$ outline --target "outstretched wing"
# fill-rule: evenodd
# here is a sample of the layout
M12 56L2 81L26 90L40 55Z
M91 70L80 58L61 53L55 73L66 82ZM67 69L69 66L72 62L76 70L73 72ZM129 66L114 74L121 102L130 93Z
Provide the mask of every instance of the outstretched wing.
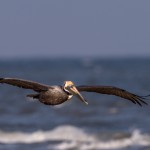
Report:
M139 104L141 106L142 104L140 103L148 104L144 101L144 97L136 95L127 91L126 90L115 87L109 86L77 86L77 88L80 92L84 91L89 92L94 92L104 94L113 95L118 96L131 101L136 104Z
M44 91L49 90L47 89L52 87L42 84L31 81L21 79L13 78L0 78L0 83L4 83L9 84L15 86L16 86L27 89L31 89L37 92Z

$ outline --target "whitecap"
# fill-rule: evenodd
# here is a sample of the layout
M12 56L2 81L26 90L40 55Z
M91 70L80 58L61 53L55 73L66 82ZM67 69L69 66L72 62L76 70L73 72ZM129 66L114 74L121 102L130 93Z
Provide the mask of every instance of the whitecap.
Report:
M49 142L48 149L61 150L73 149L86 150L98 149L109 150L109 149L113 150L131 147L139 147L150 146L150 135L141 133L140 130L133 130L131 136L125 137L124 138L107 140L104 141L100 139L95 135L90 133L86 133L84 130L77 127L72 126L68 125L63 125L65 126L60 126L48 131L43 131L41 130L30 133L20 132L7 132L1 131L0 134L0 143L9 144L20 144L18 143L29 144L40 143L45 142ZM55 143L50 142L51 141L56 141L57 143L53 142Z
M84 131L76 127L68 125L63 125L65 126L56 127L55 129L48 131L41 131L43 130L36 131L32 133L16 132L6 132L0 131L0 142L3 143L10 143L8 144L17 143L26 143L31 144L29 143L43 142L53 140L63 140L86 141L92 140L94 138L88 137L88 136Z
M71 148L75 148L81 150L91 150L95 149L112 150L121 149L131 147L135 147L150 146L150 135L142 134L141 134L139 130L134 130L131 136L131 137L126 138L122 139L116 139L118 140L113 139L109 141L103 141L96 139L92 138L92 140L88 142L81 142L73 140L72 142L67 142L65 141L59 144L54 146L55 147L48 147L58 150L62 150L66 149L66 150ZM89 137L89 136L90 135L86 136Z

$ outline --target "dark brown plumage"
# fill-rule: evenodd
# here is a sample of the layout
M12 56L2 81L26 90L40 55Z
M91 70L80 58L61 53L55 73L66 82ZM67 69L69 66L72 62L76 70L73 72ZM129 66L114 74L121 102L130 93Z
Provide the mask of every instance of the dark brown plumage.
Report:
M131 101L136 104L142 105L142 103L144 104L148 104L144 101L145 99L145 98L129 92L123 89L117 88L118 87L106 86L78 86L76 87L73 82L69 81L65 81L64 86L52 86L46 85L31 81L13 78L0 78L0 83L4 83L16 86L27 89L29 89L33 90L37 92L37 94L30 94L26 96L31 97L37 99L41 102L48 105L57 105L62 103L70 99L73 95L77 97L82 101L87 104L88 104L87 102L82 96L79 92L94 92L104 94L119 96L120 97Z
M141 106L142 104L141 103L147 104L144 100L145 98L141 96L136 95L127 91L126 90L111 86L78 86L77 88L80 92L84 91L89 92L94 92L104 94L113 95L118 96L131 101L136 104L139 104Z

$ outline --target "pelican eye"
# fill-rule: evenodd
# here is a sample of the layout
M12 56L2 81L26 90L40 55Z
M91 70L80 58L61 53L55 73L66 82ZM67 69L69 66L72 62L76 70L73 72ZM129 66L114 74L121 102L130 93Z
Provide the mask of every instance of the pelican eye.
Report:
M69 85L68 88L73 88L75 86L73 85Z

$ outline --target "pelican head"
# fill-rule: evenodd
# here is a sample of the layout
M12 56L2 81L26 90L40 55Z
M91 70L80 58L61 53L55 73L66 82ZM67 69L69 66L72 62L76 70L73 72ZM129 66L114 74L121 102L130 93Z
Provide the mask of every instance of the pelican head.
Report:
M73 95L80 99L80 100L86 104L88 104L88 103L83 97L77 89L75 85L72 81L65 81L64 84L64 90L72 95Z

